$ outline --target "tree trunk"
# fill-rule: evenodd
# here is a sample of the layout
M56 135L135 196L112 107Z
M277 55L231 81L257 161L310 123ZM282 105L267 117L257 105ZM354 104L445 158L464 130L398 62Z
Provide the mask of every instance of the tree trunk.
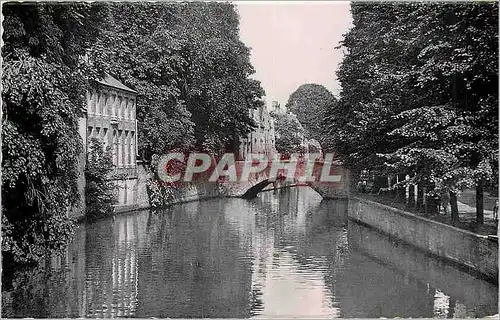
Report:
M483 181L479 180L476 187L476 223L481 226L484 222L484 213L483 192Z
M424 213L426 217L428 214L428 198L425 194L427 190L426 186L425 188L424 186L422 190L423 195L422 198L423 196L423 201Z
M401 186L400 185L397 189L397 196L403 198L404 200L405 196L405 188L404 188ZM398 182L399 182L404 180L404 176L398 174Z
M423 199L423 195L424 193L423 188L420 182L417 187L417 200L416 204L417 208L421 209L422 208L424 203Z
M435 215L439 214L439 205L435 196L431 196L433 197L427 197L427 208L430 214Z
M456 225L459 221L459 217L457 200L457 196L455 192L451 191L450 192L450 199L451 211L451 215L452 225Z
M409 185L408 190L408 205L409 207L413 207L415 204L415 200L414 185Z

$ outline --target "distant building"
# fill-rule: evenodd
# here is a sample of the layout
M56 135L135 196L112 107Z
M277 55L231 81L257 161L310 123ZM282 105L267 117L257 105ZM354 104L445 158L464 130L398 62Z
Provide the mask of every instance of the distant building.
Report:
M250 115L257 124L257 128L245 137L240 140L240 146L238 155L240 159L246 159L248 154L252 153L257 154L264 154L271 157L275 152L275 125L274 120L269 113L265 104L257 109L253 109L249 111Z
M110 147L115 168L113 176L118 178L113 178L118 187L117 195L118 199L116 210L133 205L137 202L137 131L136 106L137 92L123 84L111 76L107 75L104 80L98 81L98 87L87 93L87 107L85 111L85 117L80 119L80 133L83 139L85 147L85 159L87 154L90 139L97 138L101 140L106 147ZM85 185L83 179L83 191Z
M272 106L271 110L276 113L283 113L280 103L277 101L272 101Z

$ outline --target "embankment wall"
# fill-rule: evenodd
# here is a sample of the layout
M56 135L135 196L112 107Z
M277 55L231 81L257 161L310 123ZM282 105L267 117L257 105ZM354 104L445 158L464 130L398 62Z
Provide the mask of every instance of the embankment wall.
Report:
M348 212L349 218L388 234L418 248L448 260L479 274L491 281L498 283L498 243L486 237L451 226L414 215L410 213L368 200L353 196L349 198Z

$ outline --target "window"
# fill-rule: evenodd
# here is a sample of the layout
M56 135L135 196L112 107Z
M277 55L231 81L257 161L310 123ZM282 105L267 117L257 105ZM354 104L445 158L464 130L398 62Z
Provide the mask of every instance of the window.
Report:
M122 137L122 131L120 130L118 131L117 142L117 165L120 167L123 163L122 152L123 154Z
M108 94L106 94L105 106L103 111L103 115L110 115L112 97Z
M104 146L105 150L108 147L109 143L108 133L108 129L106 128L104 128L103 131L103 139L102 139Z
M125 131L123 132L122 133L121 143L122 145L122 150L121 154L122 158L122 166L126 166L126 152L127 154L126 145L126 138L127 132Z
M115 101L117 102L113 105L116 107L116 115L118 118L122 118L122 108L121 104L117 103L119 101Z
M117 131L115 130L113 130L113 139L112 137L113 144L112 149L113 159L113 163L116 167L118 164L118 157L117 152L118 154L117 137Z
M126 109L125 105L120 104L120 117L124 119L127 117L125 109Z
M130 101L130 119L135 119L136 117L135 110L135 106L134 101L132 98Z
M129 104L129 100L128 98L124 98L124 104L123 104L126 111L126 113L128 113L129 107L128 102Z
M127 119L128 117L128 107L126 103L126 98L124 98L120 97L120 104L121 108L124 110L124 118Z
M110 105L110 116L116 116L116 105L113 103L114 104Z
M94 98L95 100L94 94L92 91L89 95L88 105L87 106L87 110L88 114L93 114L94 106Z
M95 110L95 114L99 114L100 112L100 108L101 100L102 98L100 93L97 93L96 103L95 108L96 106Z
M131 151L130 149L131 161L130 163L134 166L135 166L136 156L136 145L135 136L135 132L131 132L131 138L130 136L131 141L130 145Z
M127 197L128 193L127 186L127 181L125 181L124 184L124 200L123 204L127 204Z
M125 166L128 166L130 163L130 154L129 139L130 139L129 135L129 131L125 131L124 140L124 158L123 162Z

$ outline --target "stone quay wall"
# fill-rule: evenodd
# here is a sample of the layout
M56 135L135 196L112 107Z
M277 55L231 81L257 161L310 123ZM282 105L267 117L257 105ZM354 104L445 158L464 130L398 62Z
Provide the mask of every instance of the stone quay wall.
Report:
M498 283L498 242L492 240L487 237L431 220L397 209L371 201L353 196L349 198L348 213L349 218L376 229L432 254L450 261L481 275L491 281Z
M199 177L191 182L179 182L174 185L167 185L157 180L147 165L140 165L138 169L137 198L137 204L129 207L121 212L131 211L141 209L154 208L152 209L167 207L171 205L194 201L205 200L221 197L239 197L254 185L267 178L264 173L250 174L248 181L242 182L230 182L222 181L212 182L208 181L208 176L204 177ZM271 184L267 189L273 186Z

